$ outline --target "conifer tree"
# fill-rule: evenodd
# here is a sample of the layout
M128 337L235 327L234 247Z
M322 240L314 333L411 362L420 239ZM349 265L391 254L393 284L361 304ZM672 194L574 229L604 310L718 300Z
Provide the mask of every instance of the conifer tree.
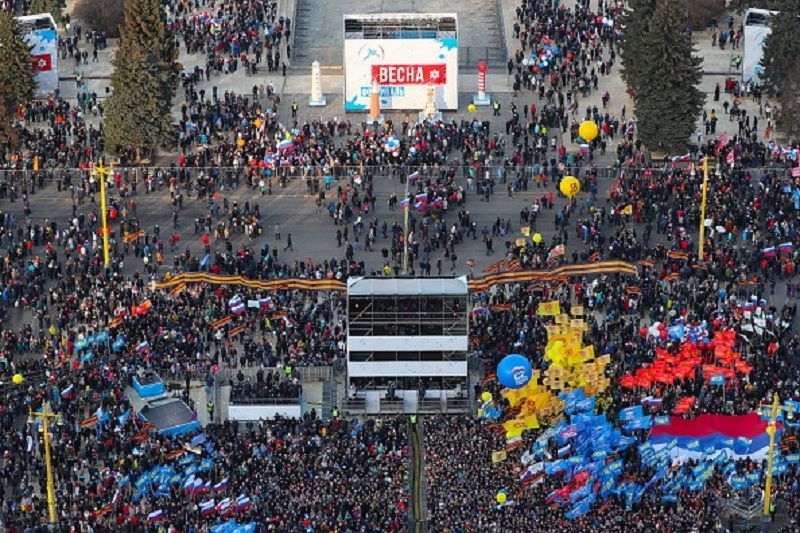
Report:
M635 94L638 87L638 82L642 68L641 57L642 39L649 29L649 23L657 6L657 0L629 0L619 23L624 29L625 37L621 47L622 76L631 91Z
M28 10L31 14L50 13L58 25L62 21L62 9L59 0L33 0Z
M30 53L31 47L22 40L20 31L13 15L8 12L0 12L0 86L4 92L2 96L5 104L13 110L33 96L36 86L34 79L35 74Z
M800 0L782 0L777 8L780 13L770 18L771 32L764 41L763 57L761 63L763 70L761 78L764 88L771 96L780 93L782 80L793 66L795 60L800 52L800 20L797 15L800 11Z
M776 125L780 132L787 137L789 141L793 143L800 139L800 122L798 118L800 114L800 59L796 55L783 78L781 90L778 97L778 101L780 106L776 118Z
M125 5L124 22L120 29L121 36L120 45L112 61L114 68L111 79L112 93L106 105L105 144L108 150L132 147L140 154L150 154L159 148L169 148L175 144L176 134L171 113L172 101L177 78L177 54L172 37L167 29L160 0L129 0Z
M641 59L641 70L637 75L635 94L635 113L639 137L649 149L673 152L685 149L694 130L705 100L705 95L697 88L702 78L701 59L693 55L694 50L689 35L684 32L686 18L678 0L659 0L648 30L642 38Z

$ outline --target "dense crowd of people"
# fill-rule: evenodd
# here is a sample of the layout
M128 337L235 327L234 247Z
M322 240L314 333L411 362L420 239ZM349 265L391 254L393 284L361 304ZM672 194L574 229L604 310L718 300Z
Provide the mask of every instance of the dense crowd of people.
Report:
M134 414L127 387L133 374L148 368L168 380L214 384L219 369L230 369L231 401L300 397L297 366L340 365L346 353L344 298L339 292L275 291L191 283L158 290L152 286L166 274L197 271L262 280L294 278L345 280L352 275L399 275L405 246L402 226L389 218L395 210L409 209L409 268L413 275L444 275L457 269L464 241L482 239L487 256L499 251L496 269L544 269L562 264L618 260L636 263L638 275L605 274L499 287L473 295L473 307L491 311L470 314L470 356L486 365L488 377L474 392L488 391L506 409L491 371L505 353L525 353L536 368L545 368L544 345L551 320L537 315L538 304L557 299L565 314L581 306L588 326L584 339L613 360L607 373L613 385L596 402L614 421L623 409L657 395L647 412L654 417L671 414L690 395L686 416L750 413L773 395L799 400L800 340L796 332L799 192L796 176L798 149L759 138L759 122L771 132L771 107L762 105L758 116L744 112L739 98L762 98L756 90L727 86L720 109L704 116L708 141L694 143L687 155L661 165L649 161L624 108L618 117L607 108L614 95L604 92L601 107L581 104L615 68L622 4L562 6L539 0L522 0L512 29L520 47L507 66L516 99L504 111L505 125L475 118L423 123L391 122L378 128L343 118L312 120L280 116L281 95L254 80L250 94L217 93L215 79L235 72L284 71L291 54L292 20L278 16L277 2L259 0L210 6L168 2L169 26L187 54L202 63L184 74L178 156L162 168L115 168L108 180L112 229L111 268L103 268L96 178L87 169L103 151L100 96L82 91L75 102L59 97L26 105L19 111L20 148L4 154L0 222L0 318L5 321L0 342L0 520L6 531L35 531L46 514L43 455L33 412L47 404L61 418L52 424L57 510L65 531L200 530L230 517L268 531L404 531L408 521L410 452L405 419L319 420L313 410L300 419L241 424L211 422L203 430L178 437L158 434ZM525 432L520 446L510 447L495 422L470 415L422 418L428 520L435 531L540 531L574 527L587 531L711 531L734 525L726 503L734 493L719 468L702 489L665 502L663 484L656 484L631 506L616 494L573 522L548 497L565 483L557 476L521 478L543 429ZM749 372L718 387L697 376L664 386L623 386L626 378L653 363L656 349L675 354L680 341L650 332L658 324L704 326L708 339L730 330ZM280 253L292 247L291 236L262 209L293 180L304 183L318 210L308 218L331 226L331 258L285 262ZM784 531L798 531L799 483L797 464L790 464L773 483ZM104 34L76 27L58 44L62 57L85 63L107 44ZM503 193L531 195L519 215L499 213L494 223L480 228L468 209ZM153 227L143 206L148 197L163 200L172 214L172 228ZM633 447L625 452L627 481L645 483L652 474ZM56 220L36 198L44 189L72 206L72 216ZM408 196L391 194L385 218L375 182L386 177L408 186ZM569 202L557 195L558 180L572 173L581 179L583 194ZM593 120L601 130L598 139L574 151L581 120ZM519 245L514 237L522 227L533 237L549 215L556 230ZM705 155L713 165L704 221L700 220ZM613 161L613 186L606 196L596 157ZM795 428L787 423L782 434L783 455L798 453ZM751 459L738 459L734 467L744 474L764 467ZM715 135L719 120L738 125L738 135ZM703 256L696 260L696 227L706 227ZM555 458L561 450L550 440L543 453ZM184 477L154 480L161 468ZM500 489L508 491L508 506L495 500ZM229 200L228 193L243 190L248 199ZM242 368L257 368L255 379L246 377Z
M298 401L302 390L301 384L298 378L291 376L291 367L289 367L290 374L281 374L277 372L265 372L261 369L257 372L255 381L246 376L240 371L236 377L236 381L231 380L231 386L230 399L231 403L256 403L260 400L265 399L273 400L280 399L288 399L292 401Z

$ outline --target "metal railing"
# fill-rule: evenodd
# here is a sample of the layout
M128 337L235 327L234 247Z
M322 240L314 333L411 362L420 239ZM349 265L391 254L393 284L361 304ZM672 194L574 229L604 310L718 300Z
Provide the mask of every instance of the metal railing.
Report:
M231 381L238 384L238 377L240 372L246 379L255 380L259 371L261 371L265 374L273 373L284 376L285 372L283 368L275 367L243 367L239 368L222 368L217 376L217 381L222 385L226 385ZM325 381L331 378L332 374L332 366L296 366L292 368L292 375L298 377L301 381L306 382Z
M299 405L301 402L301 396L293 397L274 398L272 397L248 397L234 396L232 393L229 399L229 405Z
M360 178L368 174L375 180L396 179L404 185L406 177L418 172L421 178L413 183L423 185L425 180L445 178L449 168L455 168L455 179L460 182L472 178L474 184L487 177L495 181L513 181L518 174L529 179L528 190L536 189L536 175L543 176L542 184L552 183L562 175L573 175L584 178L594 171L598 180L617 180L623 170L627 177L634 173L650 172L654 181L660 174L669 173L672 169L670 163L654 162L647 166L634 167L622 166L594 166L587 160L576 160L571 164L560 164L555 172L539 167L537 172L537 165L481 165L476 168L470 164L461 162L450 162L436 166L425 166L388 164L380 165L336 166L326 169L320 166L294 167L282 167L274 169L262 169L250 167L217 166L189 167L169 166L114 166L114 173L119 172L129 180L135 175L138 183L137 191L142 195L145 187L141 180L149 176L154 177L157 186L159 171L163 180L162 189L168 187L169 178L175 176L179 185L196 182L200 178L213 178L217 185L228 187L227 178L239 182L238 186L246 186L250 178L255 177L255 186L262 177L266 183L271 179L273 194L281 188L281 179L319 179L319 189L325 189L326 177L330 176L330 190L335 192L337 186L358 185L353 181L366 182ZM30 168L18 169L0 168L0 185L36 183L37 190L40 176L45 186L50 186L60 179L66 184L67 178L72 185L79 185L90 178L90 169L48 167L35 171ZM735 168L735 172L746 172L757 176L763 173L773 173L786 178L791 178L791 167L774 158L767 166ZM410 191L415 192L413 185Z

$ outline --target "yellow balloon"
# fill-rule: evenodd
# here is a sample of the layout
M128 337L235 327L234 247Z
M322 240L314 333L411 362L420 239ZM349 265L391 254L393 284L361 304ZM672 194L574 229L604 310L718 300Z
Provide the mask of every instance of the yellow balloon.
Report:
M491 393L487 391L484 391L481 395L481 399L486 402L491 401L493 397Z
M12 382L15 384L21 384L24 380L24 378L22 374L17 373L12 376Z
M476 106L474 103L470 103L469 105L468 103L467 110L470 112L475 112L476 110Z
M541 243L542 239L542 235L538 232L534 234L532 238L533 242L537 244Z
M496 496L496 501L501 504L506 502L507 500L507 496L505 492L498 492Z
M580 183L578 179L573 176L565 176L561 181L559 186L560 190L563 194L569 198L572 198L580 192Z
M585 141L590 142L594 140L599 134L599 129L596 123L592 121L585 121L580 124L579 129L579 134Z

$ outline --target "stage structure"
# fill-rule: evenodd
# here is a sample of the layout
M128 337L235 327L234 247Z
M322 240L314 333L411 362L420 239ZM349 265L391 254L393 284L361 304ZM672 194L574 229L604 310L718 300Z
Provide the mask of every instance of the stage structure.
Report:
M389 13L383 14L362 14L344 15L345 111L368 111L370 104L370 93L374 82L379 88L381 110L423 110L428 99L428 87L434 87L436 108L440 110L454 110L458 108L458 35L456 14Z
M382 404L392 404L406 412L419 412L422 403L437 405L445 403L447 398L462 398L467 391L468 368L467 361L468 335L468 290L466 277L448 278L366 278L348 279L347 311L348 315L347 351L348 398L364 400L367 413L386 411Z

